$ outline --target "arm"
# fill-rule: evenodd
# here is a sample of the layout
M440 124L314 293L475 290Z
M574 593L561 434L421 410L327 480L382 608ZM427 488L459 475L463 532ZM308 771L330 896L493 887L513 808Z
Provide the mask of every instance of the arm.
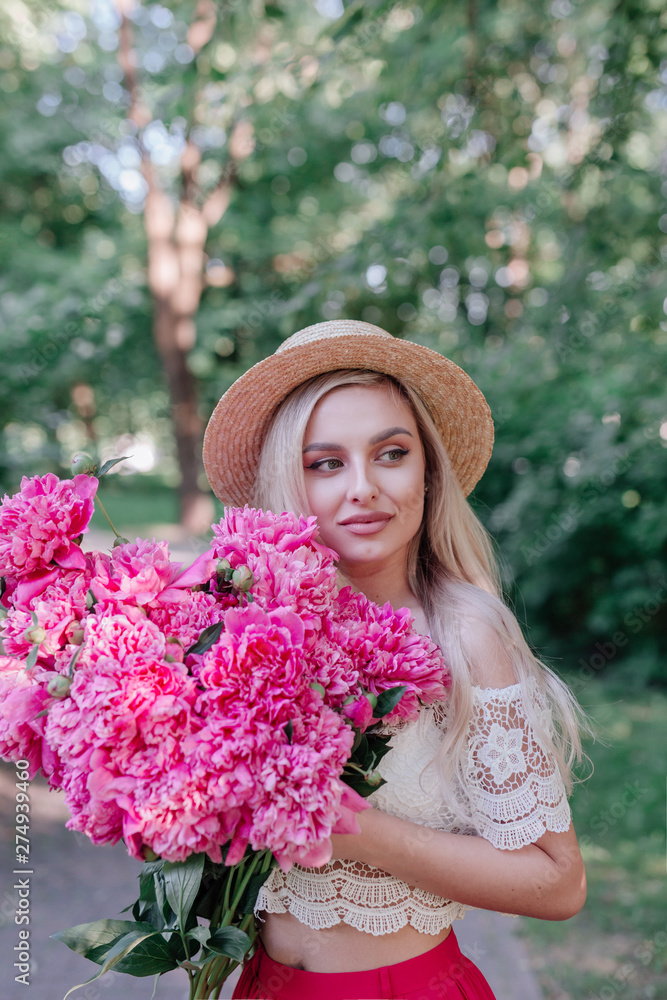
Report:
M481 836L474 837L440 831L371 809L357 816L362 834L332 837L334 857L357 860L382 869L408 883L439 896L476 907L553 920L570 918L582 908L586 894L585 870L572 824L565 832L550 832L547 812L540 803L547 802L558 815L558 828L563 831L569 814L553 808L559 797L564 803L564 790L558 780L555 792L549 776L554 774L555 764L534 741L516 704L500 698L490 718L479 712L472 721L469 740L471 768L468 787ZM516 679L507 653L491 629L478 622L462 636L472 677L481 688L509 688ZM539 787L533 798L521 799L521 817L532 821L528 826L512 824L513 792L522 786L530 792L532 778ZM514 737L512 766L503 761L494 767L493 722L497 739ZM509 811L494 809L496 801L507 803Z
M551 920L567 919L579 912L586 898L585 873L573 826L565 833L547 833L536 843L511 851L496 848L482 838L436 831L381 812L371 808L356 816L362 831L360 835L332 835L333 857L357 860L384 870L409 884L439 896L476 907Z

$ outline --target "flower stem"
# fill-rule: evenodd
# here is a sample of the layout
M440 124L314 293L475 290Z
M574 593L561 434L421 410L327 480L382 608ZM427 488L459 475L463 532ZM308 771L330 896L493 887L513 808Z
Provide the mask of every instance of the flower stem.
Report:
M112 530L117 538L122 537L116 529L111 520L108 514L99 497L95 498L97 504L102 512Z

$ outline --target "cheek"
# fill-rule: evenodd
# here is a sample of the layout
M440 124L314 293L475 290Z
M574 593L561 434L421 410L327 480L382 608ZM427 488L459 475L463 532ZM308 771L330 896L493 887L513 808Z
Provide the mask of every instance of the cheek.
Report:
M411 475L402 485L401 494L401 506L403 518L411 522L415 521L419 524L422 518L424 509L424 488L422 479Z
M325 516L332 505L332 490L327 488L327 484L323 481L310 480L306 479L306 494L311 512L320 519Z

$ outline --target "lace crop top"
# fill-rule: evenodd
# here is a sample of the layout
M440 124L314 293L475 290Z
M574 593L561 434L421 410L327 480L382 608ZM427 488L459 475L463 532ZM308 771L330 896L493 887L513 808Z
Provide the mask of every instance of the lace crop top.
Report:
M440 794L435 759L447 720L446 707L436 705L422 708L416 721L392 729L392 748L378 766L387 783L373 793L370 802L382 811L437 830L482 836L498 848L512 850L534 842L547 831L565 832L570 824L570 812L561 776L552 758L544 751L525 716L520 684L498 689L473 687L473 706L463 787L473 824L463 829ZM379 869L356 861L336 860L318 869L295 866L286 874L274 867L256 899L255 913L290 913L303 923L317 930L343 922L372 935L387 934L410 924L420 932L435 935L472 907L439 897L409 885ZM547 711L536 696L537 711Z

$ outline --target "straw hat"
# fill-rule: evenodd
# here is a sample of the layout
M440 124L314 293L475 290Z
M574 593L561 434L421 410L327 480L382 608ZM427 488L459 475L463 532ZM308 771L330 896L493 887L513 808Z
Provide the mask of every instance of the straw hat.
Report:
M486 469L493 445L493 424L489 408L483 395L469 376L450 360L428 348L393 336L377 326L356 320L336 320L312 325L290 336L272 355L256 364L237 380L222 397L209 420L204 439L203 460L213 492L226 504L238 506L251 502L256 471L263 441L274 411L291 391L314 376L339 369L365 369L387 374L414 387L429 409L447 450L455 473L466 496Z

